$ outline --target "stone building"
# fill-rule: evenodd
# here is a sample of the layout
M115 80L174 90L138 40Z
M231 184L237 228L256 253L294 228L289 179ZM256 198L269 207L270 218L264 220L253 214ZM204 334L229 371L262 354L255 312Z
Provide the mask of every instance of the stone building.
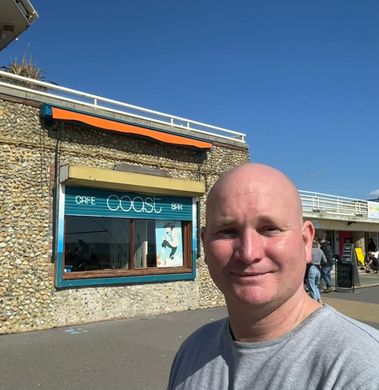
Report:
M208 276L199 239L199 228L204 222L205 197L209 189L221 173L250 159L243 133L229 132L202 124L145 110L136 114L134 107L99 105L98 97L84 96L67 97L67 90L41 82L16 83L3 74L0 84L0 263L1 269L0 290L0 333L18 332L104 320L202 308L223 304L223 299Z

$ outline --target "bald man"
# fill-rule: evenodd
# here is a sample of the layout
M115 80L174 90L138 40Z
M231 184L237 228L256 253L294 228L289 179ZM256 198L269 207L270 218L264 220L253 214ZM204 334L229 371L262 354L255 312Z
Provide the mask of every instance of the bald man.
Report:
M309 297L304 290L303 283L306 266L312 259L312 242L314 235L314 228L310 221L303 222L301 203L297 189L289 179L279 171L265 165L248 163L237 167L220 177L209 193L207 201L206 226L202 231L205 256L211 278L224 295L228 311L228 318L206 325L198 330L185 341L176 355L170 374L169 389L281 389L342 389L379 389L379 331L347 317L328 306L324 306Z

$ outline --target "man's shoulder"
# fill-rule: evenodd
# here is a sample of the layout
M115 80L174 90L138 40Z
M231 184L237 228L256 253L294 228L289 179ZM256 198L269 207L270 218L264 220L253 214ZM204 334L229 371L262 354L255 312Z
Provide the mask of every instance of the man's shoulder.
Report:
M205 366L212 361L217 361L217 357L221 355L221 350L226 347L224 340L227 334L229 320L225 318L207 324L201 327L194 332L184 341L176 355L171 368L169 389L174 388L184 388L183 383L188 380L203 383L210 379L205 379L201 374ZM192 379L196 372L202 378Z
M379 331L373 327L349 317L329 306L325 306L322 310L324 314L320 318L321 327L319 337L318 353L322 354L322 358L324 361L324 367L339 367L339 371L333 371L334 374L342 375L346 382L344 388L349 388L376 389L379 384L378 372L379 368Z
M200 327L191 334L184 342L181 349L186 348L190 346L197 345L202 346L204 342L208 345L213 341L219 340L224 335L226 330L228 327L229 322L228 318L222 318L224 319L217 320L206 324Z
M227 350L231 337L229 331L229 321L227 317L204 325L195 331L183 342L176 355L174 366L179 364L185 360L187 365L197 365L199 361L205 361L221 353L226 348Z
M347 316L336 310L330 306L326 305L322 310L322 316L320 316L320 321L321 327L320 332L329 336L333 341L333 348L338 344L345 349L348 348L352 349L357 348L363 353L371 351L379 357L379 330L376 329L364 323ZM356 353L360 353L357 350Z

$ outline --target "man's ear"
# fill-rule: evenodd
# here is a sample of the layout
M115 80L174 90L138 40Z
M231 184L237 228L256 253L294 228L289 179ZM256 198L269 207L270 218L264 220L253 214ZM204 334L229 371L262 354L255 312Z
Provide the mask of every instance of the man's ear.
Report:
M309 263L312 261L312 245L315 233L315 229L313 225L310 221L305 221L303 224L302 234L303 240L305 246L306 258L306 262Z
M203 246L204 252L205 254L205 243L206 229L207 228L203 227L201 229L201 239ZM205 263L207 263L206 256L205 258Z

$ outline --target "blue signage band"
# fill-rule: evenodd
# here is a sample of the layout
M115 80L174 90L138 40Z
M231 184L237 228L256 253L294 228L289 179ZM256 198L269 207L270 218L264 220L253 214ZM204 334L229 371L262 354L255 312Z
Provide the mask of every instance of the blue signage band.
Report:
M180 197L140 194L109 190L98 189L79 187L66 187L65 194L65 215L88 216L96 216L126 218L153 219L163 219L189 221L192 220L192 197Z

